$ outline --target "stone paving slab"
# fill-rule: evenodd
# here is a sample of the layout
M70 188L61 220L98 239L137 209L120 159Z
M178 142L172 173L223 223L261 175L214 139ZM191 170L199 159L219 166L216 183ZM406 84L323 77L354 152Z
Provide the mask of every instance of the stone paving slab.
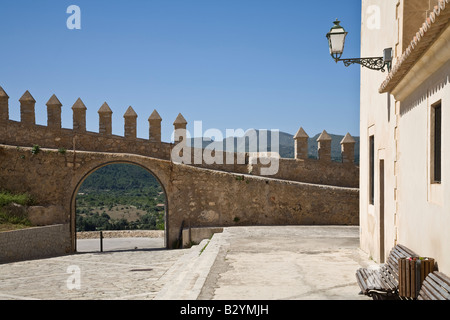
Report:
M359 248L359 227L324 227L246 227L226 228L222 234L217 234L213 237L220 238L221 250L210 273L199 299L212 300L369 300L366 296L359 295L360 289L356 282L355 271L361 267L367 267L374 264Z
M290 300L365 300L369 298L358 295L359 289L356 282L355 273L358 268L374 265L359 248L359 227L237 227L224 229L223 233L215 234L211 240L205 240L198 246L184 250L137 250L78 254L54 258L19 262L0 265L0 300L35 299L68 300L96 300L100 299L145 300Z
M16 299L84 300L111 299L153 299L165 284L160 281L166 271L187 251L183 250L134 250L129 251L79 254L61 257L21 262L0 265L0 298L5 300Z

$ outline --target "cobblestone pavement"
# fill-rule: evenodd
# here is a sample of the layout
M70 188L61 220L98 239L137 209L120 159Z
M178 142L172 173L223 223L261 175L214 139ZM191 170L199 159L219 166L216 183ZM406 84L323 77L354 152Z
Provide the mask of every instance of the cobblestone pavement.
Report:
M128 300L137 299L153 299L165 283L164 275L177 260L184 254L186 250L160 250L141 251L137 250L129 251L79 254L53 258L12 263L0 265L0 299L6 300L13 299L38 299L65 300L124 299Z
M359 290L354 273L360 267L374 264L359 248L359 227L238 227L224 229L223 233L215 234L211 240L203 240L199 245L183 250L168 250L162 249L118 251L99 253L83 253L53 258L12 263L0 265L0 300L34 299L63 300L97 300L101 299L144 300L291 300L365 300L369 298L358 295Z

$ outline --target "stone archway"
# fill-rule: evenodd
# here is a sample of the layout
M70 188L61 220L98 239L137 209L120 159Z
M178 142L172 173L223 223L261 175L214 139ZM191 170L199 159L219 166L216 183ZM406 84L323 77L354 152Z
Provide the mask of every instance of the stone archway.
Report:
M92 174L98 170L104 167L117 164L127 164L136 166L144 170L149 173L154 177L161 187L163 191L165 196L164 223L164 247L169 249L169 235L168 231L169 219L169 205L167 188L161 180L159 176L153 170L142 164L134 161L124 160L113 160L96 165L85 172L76 184L75 188L72 194L70 206L70 223L71 237L72 251L76 252L77 247L76 236L76 198L78 194L80 188L85 180Z

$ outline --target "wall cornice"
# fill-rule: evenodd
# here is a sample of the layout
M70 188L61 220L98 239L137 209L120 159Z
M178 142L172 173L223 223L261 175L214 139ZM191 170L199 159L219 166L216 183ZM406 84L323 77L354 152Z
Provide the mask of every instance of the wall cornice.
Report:
M380 93L390 92L394 94L401 92L398 100L405 97L401 88L407 85L407 89L412 91L416 88L413 84L426 79L424 76L430 75L439 68L440 60L449 58L449 52L447 46L442 41L448 41L448 28L450 24L450 11L449 4L450 0L441 0L431 13L396 63L379 89ZM439 40L438 46L442 46L443 52L436 52L434 48ZM424 61L427 70L421 70L422 75L420 78L416 73L423 67ZM436 70L432 71L433 67Z
M436 72L450 60L450 27L448 27L444 32L426 52L414 65L395 87L391 93L397 101L402 101L410 95L427 79Z

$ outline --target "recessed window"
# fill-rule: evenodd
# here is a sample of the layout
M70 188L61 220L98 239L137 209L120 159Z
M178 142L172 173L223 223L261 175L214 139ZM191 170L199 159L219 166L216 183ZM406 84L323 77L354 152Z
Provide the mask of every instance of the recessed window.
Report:
M375 152L374 137L373 135L369 137L369 204L373 205L374 203L374 196L375 196L374 192L375 168L374 169L375 161Z
M442 106L440 102L432 106L431 111L431 170L431 183L441 183L442 179L442 123Z

